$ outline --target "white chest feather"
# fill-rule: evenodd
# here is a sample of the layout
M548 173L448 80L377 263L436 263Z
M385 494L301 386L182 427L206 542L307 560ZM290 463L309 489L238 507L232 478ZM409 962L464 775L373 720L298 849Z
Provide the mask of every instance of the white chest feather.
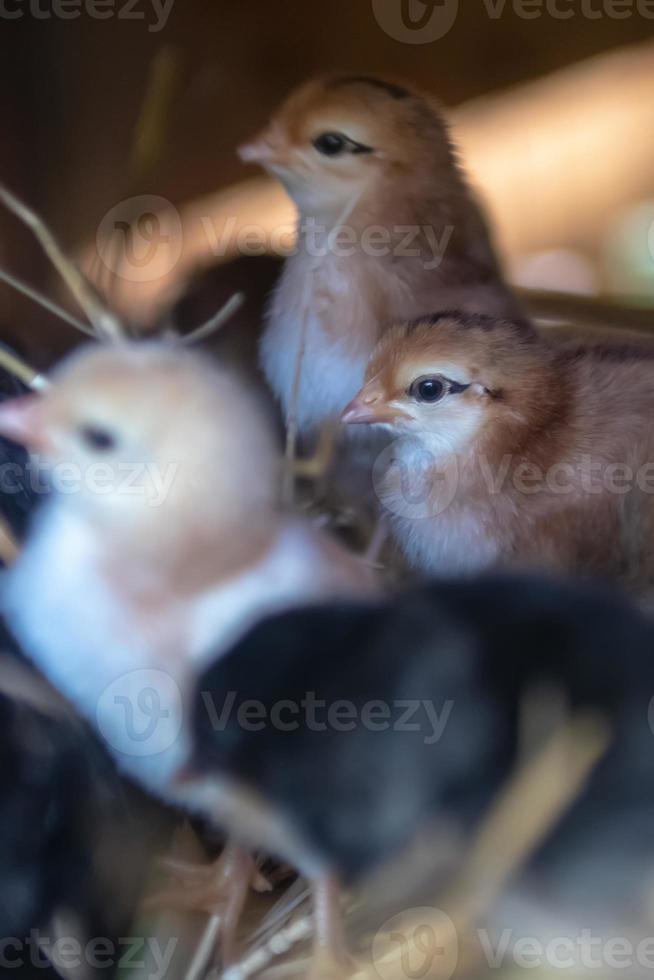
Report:
M172 604L162 616L134 620L133 612L106 580L100 568L101 543L69 508L55 505L47 507L19 559L3 580L2 609L9 625L27 654L51 681L100 732L121 767L152 789L159 790L183 761L188 750L181 726L183 696L182 675L176 659L161 657L163 643L170 649L177 640L185 610Z
M447 577L477 573L492 567L499 558L499 548L495 541L487 535L479 520L479 515L466 509L456 508L455 512L441 514L433 519L394 517L392 521L395 536L411 567L437 577Z
M261 363L268 380L280 401L285 414L289 415L299 352L303 350L297 404L299 429L306 432L340 414L362 385L368 360L379 334L378 289L366 267L332 257L323 258L317 268L312 266L305 255L298 255L288 260L273 300L267 328L261 343Z
M206 663L226 652L239 635L264 614L320 597L324 593L319 571L320 554L302 528L291 525L283 529L267 554L244 574L197 595L159 605L153 615L135 615L135 603L108 583L99 560L102 543L68 507L55 505L45 510L17 564L3 577L2 612L25 651L51 681L98 730L121 768L158 795L180 802L184 801L169 783L189 755L187 713L195 679Z
M436 441L426 448L422 441L416 442L408 438L394 442L382 457L384 465L380 466L375 483L379 499L390 519L395 537L411 566L433 575L446 576L478 572L492 566L500 557L500 544L488 529L489 525L481 508L467 503L465 485L461 478L459 460L449 444L439 445Z

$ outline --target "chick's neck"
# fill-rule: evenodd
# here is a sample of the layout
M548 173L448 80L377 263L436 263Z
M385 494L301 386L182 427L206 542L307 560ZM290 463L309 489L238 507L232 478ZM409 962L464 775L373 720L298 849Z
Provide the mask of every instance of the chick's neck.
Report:
M94 513L86 516L100 541L104 542L103 550L108 564L121 566L129 578L142 583L146 589L171 590L177 595L195 592L238 574L261 558L273 543L280 526L280 518L272 504L261 500L249 502L244 494L242 506L225 507L215 500L213 507L208 510L176 507L174 501L164 503L160 508L147 508L147 513L121 520L106 520Z
M505 389L500 386L490 394L489 417L474 448L474 455L478 471L480 459L497 474L509 462L509 472L526 465L539 472L546 472L548 468L566 459L571 450L575 404L573 379L557 365L554 353L543 344L537 356L509 381Z
M338 257L340 248L348 261L369 258L376 264L387 262L396 270L405 263L421 262L428 276L437 270L440 277L452 278L450 269L463 266L468 270L467 279L502 279L483 215L456 173L438 180L411 173L381 173L347 196L332 202L304 204L299 208L298 235L300 248L309 254L324 255L326 245L328 254Z

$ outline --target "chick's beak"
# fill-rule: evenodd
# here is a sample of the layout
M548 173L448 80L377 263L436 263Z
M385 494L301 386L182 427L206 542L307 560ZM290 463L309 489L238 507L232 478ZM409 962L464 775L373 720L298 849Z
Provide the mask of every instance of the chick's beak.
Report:
M269 166L279 162L279 151L269 133L265 131L256 136L253 140L240 146L237 150L237 154L244 163L255 163L264 166Z
M390 423L396 420L399 414L398 410L391 407L379 387L366 385L348 405L341 416L341 421L345 424L361 424Z
M4 436L12 441L34 450L45 450L49 444L49 438L46 428L41 396L35 395L26 395L15 399L11 399L0 404L0 435Z

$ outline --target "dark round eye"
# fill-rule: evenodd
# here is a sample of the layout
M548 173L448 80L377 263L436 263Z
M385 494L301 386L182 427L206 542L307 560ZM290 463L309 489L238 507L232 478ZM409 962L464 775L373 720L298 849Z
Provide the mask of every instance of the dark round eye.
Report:
M98 451L105 452L112 450L116 447L117 441L114 435L108 430L98 426L86 425L81 427L79 431L83 442L88 447Z
M329 132L320 135L313 141L313 145L318 152L326 156L334 157L339 155L345 151L348 145L348 139L339 133Z
M429 378L421 378L414 382L409 390L409 394L418 401L428 403L434 403L440 400L445 393L446 389L443 381L435 377Z

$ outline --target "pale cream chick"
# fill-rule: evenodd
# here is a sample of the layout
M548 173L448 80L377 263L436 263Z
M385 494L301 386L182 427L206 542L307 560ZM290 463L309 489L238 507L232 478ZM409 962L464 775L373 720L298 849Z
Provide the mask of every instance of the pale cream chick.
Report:
M54 374L46 392L5 403L0 407L0 432L38 452L41 470L48 473L57 490L44 506L15 565L4 576L1 594L2 613L26 652L54 684L99 731L121 768L158 796L232 827L232 800L210 783L188 784L178 781L189 755L188 706L199 673L264 614L312 601L372 591L375 583L368 567L308 523L281 511L278 504L279 462L274 438L248 392L225 373L197 355L154 343L88 348L71 356Z
M262 367L287 416L291 412L298 355L304 345L297 412L300 431L306 433L339 414L363 381L367 362L379 337L394 323L446 307L518 316L518 304L503 279L484 218L459 167L440 108L431 97L379 78L330 77L313 80L294 92L262 133L240 151L243 160L259 163L282 181L299 210L297 251L287 260L271 308L261 348Z
M437 575L477 571L494 566L536 567L619 580L642 595L654 584L654 443L651 421L654 410L654 355L640 347L600 345L552 346L526 325L479 315L444 314L395 327L380 343L368 367L367 382L342 416L347 424L382 426L394 439L376 465L376 489L389 515L397 541L413 567Z

